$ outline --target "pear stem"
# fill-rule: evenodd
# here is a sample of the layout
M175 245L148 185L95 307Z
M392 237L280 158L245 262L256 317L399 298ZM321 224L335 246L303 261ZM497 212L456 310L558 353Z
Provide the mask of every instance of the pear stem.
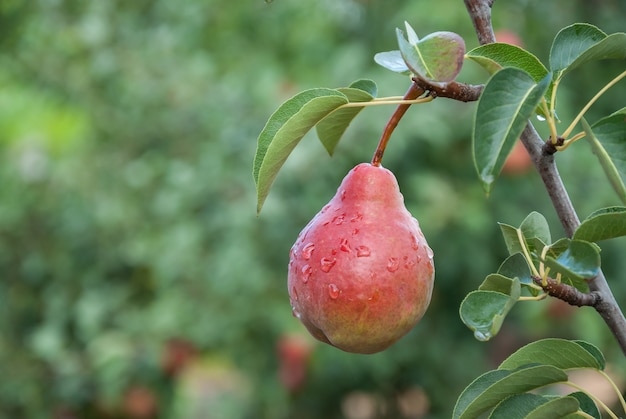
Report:
M406 112L411 105L411 103L398 105L396 109L388 121L384 129L374 154L371 161L372 165L377 167L380 166L383 155L391 135ZM403 100L412 100L416 99L426 91L415 83L412 83L403 98Z

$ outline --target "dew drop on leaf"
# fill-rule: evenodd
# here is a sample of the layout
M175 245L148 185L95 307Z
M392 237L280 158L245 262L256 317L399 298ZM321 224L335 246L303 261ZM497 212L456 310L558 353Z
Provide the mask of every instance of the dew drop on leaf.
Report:
M477 340L482 341L486 341L490 340L492 336L490 332L486 331L481 331L477 330L474 332L474 336Z

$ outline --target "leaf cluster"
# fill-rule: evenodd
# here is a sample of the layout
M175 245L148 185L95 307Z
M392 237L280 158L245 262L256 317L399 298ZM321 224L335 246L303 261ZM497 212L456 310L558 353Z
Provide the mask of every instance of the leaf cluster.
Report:
M557 116L556 107L558 87L565 76L576 68L593 61L626 58L626 33L606 34L593 25L578 23L562 29L555 37L551 46L548 66L544 65L535 55L517 46L501 43L483 45L468 52L465 57L476 62L492 74L478 102L472 136L474 160L477 172L485 191L489 192L505 161L522 132L533 115L548 123L551 133L550 142L554 145L564 142L568 145L568 137L588 107L584 109L563 133L559 134L556 129ZM614 152L618 148L623 149L626 136L626 121L623 117L624 108L609 117L601 119L576 136L572 137L573 142L587 134L611 182L622 198L626 195L622 179L626 172L623 153L612 154L607 148ZM610 85L624 76L620 75ZM590 106L597 97L588 102Z
M602 372L605 367L605 360L598 348L584 341L557 339L543 339L529 344L519 349L503 361L497 369L485 373L478 377L462 392L457 401L452 415L453 419L467 419L481 417L490 411L489 418L567 418L584 417L601 419L600 411L596 403L601 403L588 393L572 383L568 382L568 371L576 369L587 369L596 370L607 378ZM569 385L580 390L563 396L536 391L557 383Z
M547 296L548 284L564 284L563 292L570 290L569 295L556 295L574 305L586 305L586 301L580 301L589 291L589 284L599 272L601 264L600 249L598 242L626 235L626 207L609 207L594 212L584 220L571 238L561 238L553 242L547 221L542 215L536 212L530 213L518 227L501 223L500 227L509 255L496 272L488 275L477 290L470 292L462 302L460 308L460 315L463 322L471 329L478 340L487 341L497 334L507 314L518 301L543 299Z

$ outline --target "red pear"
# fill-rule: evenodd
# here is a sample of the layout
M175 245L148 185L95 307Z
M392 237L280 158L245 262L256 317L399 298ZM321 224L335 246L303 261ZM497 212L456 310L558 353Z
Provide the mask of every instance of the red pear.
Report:
M364 163L355 167L347 174L334 197L308 224L299 235L290 252L288 287L293 313L316 339L348 352L369 354L384 350L408 333L423 316L430 302L434 278L433 252L428 245L417 221L407 210L395 176L385 168Z

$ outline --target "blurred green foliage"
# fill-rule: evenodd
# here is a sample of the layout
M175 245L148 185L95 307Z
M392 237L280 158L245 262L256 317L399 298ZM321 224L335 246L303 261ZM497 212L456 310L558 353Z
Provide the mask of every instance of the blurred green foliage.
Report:
M0 395L0 418L121 418L281 418L448 417L458 394L470 381L526 341L544 336L582 337L601 347L612 362L623 364L619 350L598 318L584 308L573 313L548 301L515 308L501 335L489 343L477 342L457 317L459 302L507 255L496 221L517 225L532 210L542 211L553 224L553 236L562 234L539 179L533 172L500 178L489 200L483 194L471 164L469 134L474 106L442 100L412 109L394 135L383 164L396 173L410 211L419 219L436 257L436 289L431 308L416 330L386 352L371 356L350 355L313 341L304 386L291 392L277 373L286 360L276 352L280 336L303 331L291 314L285 283L289 248L303 226L333 194L345 173L358 162L369 160L390 109L369 109L355 121L331 160L313 136L305 137L282 171L258 219L251 169L256 137L274 108L297 91L316 86L340 87L365 76L377 81L382 96L403 94L409 80L374 65L374 53L396 48L393 29L408 20L421 36L437 30L455 31L465 38L469 48L477 45L471 23L460 1L345 0L228 2L224 0L150 1L7 0L0 5ZM495 27L515 31L540 58L546 58L552 38L562 26L585 20L609 32L622 30L626 8L620 0L518 0L494 4ZM587 146L581 143L559 157L563 175L581 216L603 206L617 204ZM623 64L603 63L576 71L564 96L563 118L575 113ZM624 272L623 242L603 244L603 266L621 302L626 296L619 273ZM624 105L614 90L591 110L590 122ZM480 82L486 75L469 63L460 78Z

